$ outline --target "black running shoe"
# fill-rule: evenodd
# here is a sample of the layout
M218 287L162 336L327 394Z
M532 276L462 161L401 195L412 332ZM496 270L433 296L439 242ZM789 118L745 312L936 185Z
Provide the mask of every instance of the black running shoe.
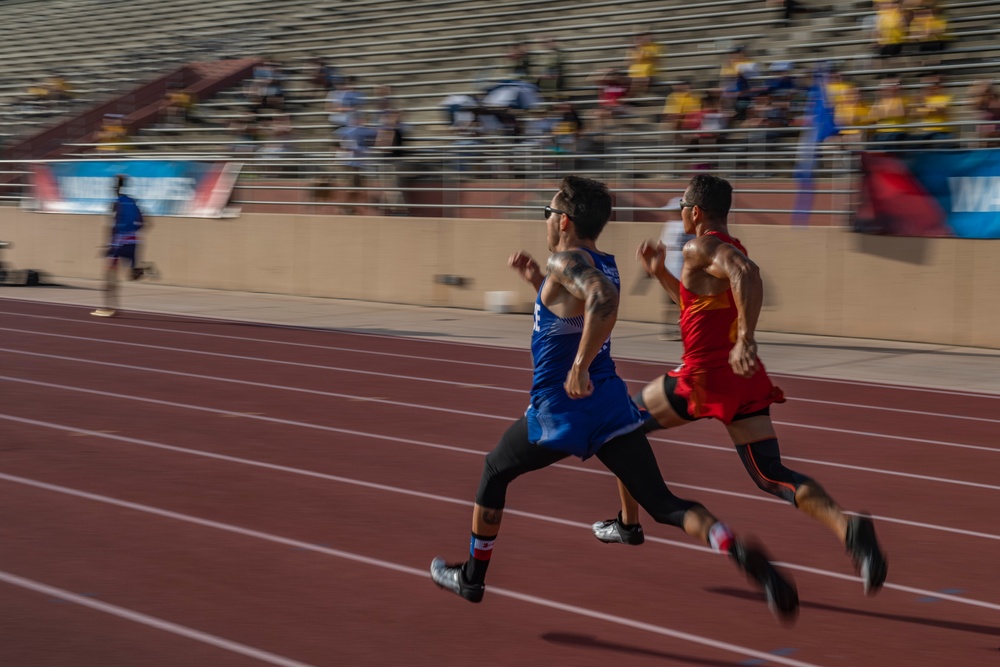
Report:
M430 568L430 572L432 579L439 587L448 590L473 603L478 603L483 599L485 584L472 584L467 582L463 573L464 564L447 565L443 558L438 557L433 559Z
M873 522L868 516L854 516L849 519L846 538L847 548L857 571L863 580L865 595L875 595L882 587L887 577L887 560L880 548L876 537Z
M644 534L641 525L637 523L630 526L623 524L621 520L621 513L619 512L616 518L599 522L593 524L592 530L596 538L605 543L619 543L631 545L641 545L644 541Z
M795 585L776 570L760 547L752 545L747 545L737 540L730 549L730 555L742 571L765 592L768 606L772 613L779 621L790 622L794 621L798 613L799 601Z

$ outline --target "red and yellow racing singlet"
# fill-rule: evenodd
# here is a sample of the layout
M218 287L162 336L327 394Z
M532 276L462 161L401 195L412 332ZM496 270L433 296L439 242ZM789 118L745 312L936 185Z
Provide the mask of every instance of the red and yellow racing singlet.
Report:
M736 342L738 323L738 311L731 289L716 295L700 295L690 291L680 284L681 305L680 328L683 342L684 352L682 359L684 366L691 369L706 369L728 366L730 352ZM720 232L710 231L705 233L734 246L746 255L747 251L738 240Z

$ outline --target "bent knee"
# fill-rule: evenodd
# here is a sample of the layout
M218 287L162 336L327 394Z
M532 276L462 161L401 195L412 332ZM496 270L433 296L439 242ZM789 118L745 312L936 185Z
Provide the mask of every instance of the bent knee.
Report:
M737 446L737 450L748 473L760 490L796 505L796 495L800 487L810 482L811 479L784 466L781 460L776 438L770 438L763 441Z

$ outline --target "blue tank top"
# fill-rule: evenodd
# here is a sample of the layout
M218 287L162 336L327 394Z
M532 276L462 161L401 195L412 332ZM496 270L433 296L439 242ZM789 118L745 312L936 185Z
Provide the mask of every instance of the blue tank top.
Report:
M127 195L120 194L116 201L114 226L112 232L116 242L133 242L137 240L136 234L143 224L143 216L135 200Z
M562 386L576 356L583 331L584 317L561 318L552 313L542 302L540 288L535 304L531 347L534 370L532 392ZM609 337L602 347L588 369L592 381L616 375L616 367L611 357ZM619 273L613 256L593 252L586 248L582 248L591 256L597 269L603 272L620 292Z

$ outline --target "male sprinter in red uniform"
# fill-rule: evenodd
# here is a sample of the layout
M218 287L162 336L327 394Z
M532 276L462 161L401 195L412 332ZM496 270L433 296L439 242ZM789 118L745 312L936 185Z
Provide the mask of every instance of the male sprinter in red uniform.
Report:
M715 418L724 424L749 475L762 490L785 500L831 529L847 548L864 583L865 594L872 595L882 587L887 574L887 561L878 544L870 517L848 516L817 482L782 465L769 405L785 401L782 391L771 383L758 356L754 334L764 294L758 268L747 256L746 248L729 235L726 222L732 199L732 187L726 180L703 173L692 178L681 203L681 215L686 233L697 235L683 249L684 262L679 280L664 267L664 244L641 243L637 255L648 274L655 277L681 308L680 326L684 349L681 366L647 385L633 400L649 413L644 431L680 426L698 419ZM638 506L619 481L623 512L616 518L594 524L594 535L602 541L641 545L644 536L638 521Z

